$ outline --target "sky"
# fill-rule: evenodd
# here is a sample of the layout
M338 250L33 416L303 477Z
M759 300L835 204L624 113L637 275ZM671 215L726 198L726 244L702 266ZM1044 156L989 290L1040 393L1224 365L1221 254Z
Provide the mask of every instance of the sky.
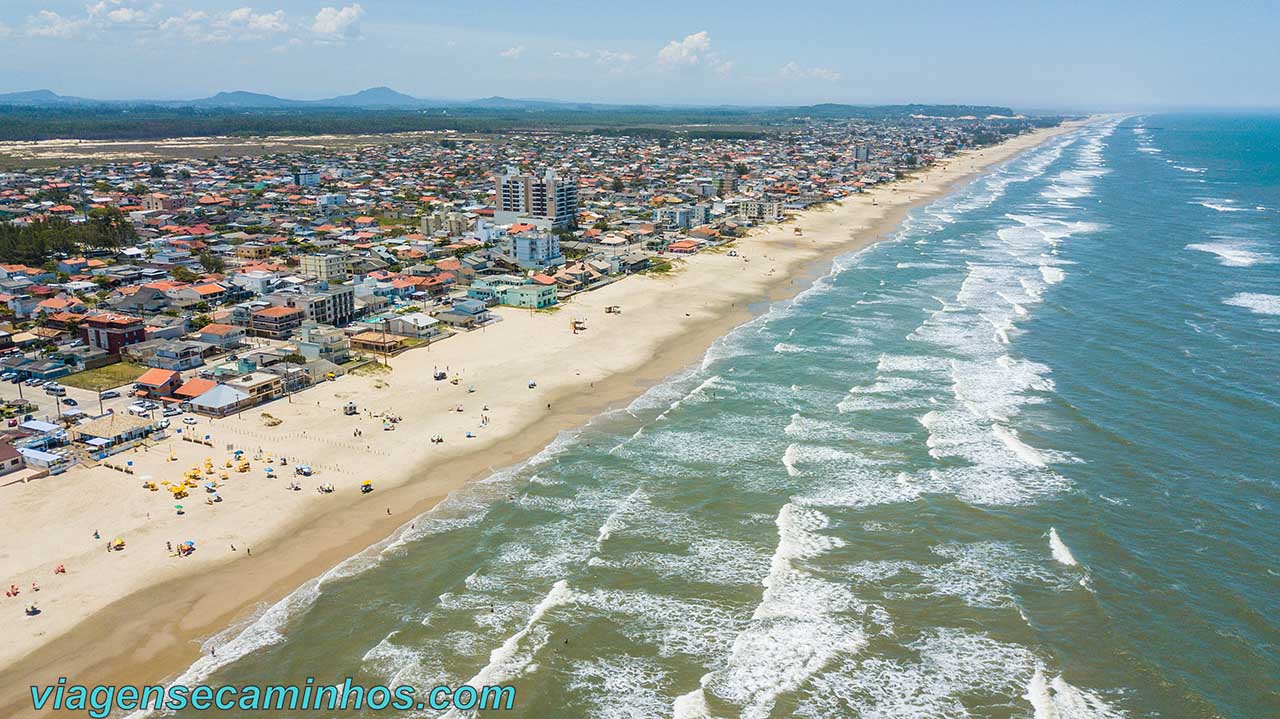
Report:
M648 0L644 2L459 0L6 0L0 6L0 92L45 89L62 94L108 99L188 99L236 89L314 100L383 85L421 98L464 99L493 96L624 103L765 105L769 104L938 102L1008 105L1016 109L1141 110L1157 108L1280 108L1280 11L1273 0L1193 2L1126 0L926 2L916 0L768 2L760 0Z

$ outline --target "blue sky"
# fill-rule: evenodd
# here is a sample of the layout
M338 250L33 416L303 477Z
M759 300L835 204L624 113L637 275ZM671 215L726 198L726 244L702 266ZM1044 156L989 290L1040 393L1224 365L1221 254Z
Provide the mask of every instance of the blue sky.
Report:
M615 102L774 104L824 102L964 102L1006 104L1020 108L1141 109L1156 107L1278 107L1280 99L1280 12L1272 2L1142 2L1128 1L1020 2L818 1L787 3L757 1L531 2L436 0L4 0L0 16L0 91L46 88L65 94L110 98L188 98L237 89L314 99L383 84L422 98L472 98L492 95Z

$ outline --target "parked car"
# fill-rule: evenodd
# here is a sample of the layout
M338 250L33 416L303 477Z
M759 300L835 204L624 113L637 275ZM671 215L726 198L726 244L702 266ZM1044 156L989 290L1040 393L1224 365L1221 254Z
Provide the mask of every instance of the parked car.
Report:
M18 376L16 372L10 371L6 371L0 374L0 380L4 380L6 381L11 380Z
M189 416L185 416L182 420L184 424L193 425L197 424L197 420L193 417Z
M104 392L100 393L100 399L106 400L120 397L120 392L113 390L109 390Z
M164 417L169 417L176 416L182 414L182 410L176 407L170 406L164 409L163 413L162 413Z
M78 405L77 401L72 398L63 398L61 401L63 405L74 407Z
M66 389L60 386L51 385L47 385L44 390L46 394L59 397L64 397L66 394Z

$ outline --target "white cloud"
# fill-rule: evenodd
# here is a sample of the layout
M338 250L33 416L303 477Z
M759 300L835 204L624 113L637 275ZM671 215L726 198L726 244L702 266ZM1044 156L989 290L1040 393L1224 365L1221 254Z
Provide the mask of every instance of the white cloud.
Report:
M637 58L632 54L624 51L617 51L605 49L598 49L594 51L576 49L565 51L554 51L551 56L557 59L581 61L591 60L597 65L606 68L611 72L617 73L622 71Z
M839 81L842 77L841 73L831 69L819 67L806 68L801 66L796 61L790 61L779 69L779 76L785 79L795 80L810 79L816 79L831 82Z
M726 60L722 60L717 57L713 60L713 64L712 66L715 73L722 75L727 75L731 73L734 67L734 62Z
M358 22L364 14L364 9L358 2L341 8L324 7L317 14L311 27L312 32L328 40L339 40L359 37L359 31Z
M121 24L139 23L148 20L148 13L133 0L99 0L99 2L86 6L86 12L90 18L102 20L112 23Z
M255 34L260 35L286 32L288 28L283 9L270 13L255 13L252 8L243 7L230 11L222 22L224 26L237 28Z
M227 42L232 39L232 35L225 27L225 18L214 22L218 27L211 26L210 17L205 11L187 10L182 15L169 17L163 20L156 27L162 32L180 35L195 42L210 43L218 43Z
M705 53L710 50L711 43L709 33L704 30L687 36L682 40L670 42L658 52L657 61L660 66L667 69L683 66L696 65L702 60Z
M27 17L27 34L36 37L67 39L79 34L84 27L87 21L83 19L75 20L63 17L57 13L49 10L41 10L35 15Z
M524 52L526 48L522 45L509 48L499 53L499 57L507 59L518 59Z
M604 50L596 50L596 64L618 70L634 61L635 56L627 52Z

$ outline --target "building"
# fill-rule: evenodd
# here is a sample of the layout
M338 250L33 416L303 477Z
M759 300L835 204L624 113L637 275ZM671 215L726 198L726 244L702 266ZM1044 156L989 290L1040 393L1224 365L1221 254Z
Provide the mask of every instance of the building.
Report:
M300 257L300 268L302 273L327 282L345 282L350 276L350 260L345 254L308 254Z
M250 395L243 391L224 384L217 384L190 401L193 411L212 417L224 417L253 406Z
M146 340L145 325L141 318L125 315L110 313L106 314L91 315L85 318L81 326L82 339L89 345L102 349L113 355L118 355L123 347Z
M92 459L99 460L137 446L148 438L160 438L164 436L164 428L159 420L119 413L112 413L98 419L70 427L69 431L74 441L83 445Z
M750 222L775 222L784 218L784 203L780 200L762 199L764 200L746 199L739 202L737 215L739 219Z
M246 335L246 331L244 328L226 324L212 323L197 330L196 334L198 341L211 345L223 350L229 350L241 346Z
M557 290L555 286L551 286L536 284L527 284L507 288L502 292L501 299L502 304L517 307L533 309L539 309L555 305L557 301Z
M321 180L321 173L314 171L297 171L293 173L293 184L302 187L315 186L320 184Z
M343 364L349 360L351 345L346 333L334 327L309 321L303 323L299 331L299 337L296 343L299 354L309 361L321 359L337 364Z
M406 338L398 335L383 331L369 330L353 335L350 339L352 348L384 355L394 355L406 348Z
M653 213L653 220L654 224L670 229L686 229L692 226L692 209L686 205L668 206L656 208Z
M20 452L14 447L9 440L0 441L0 476L9 474L23 468L24 464L23 458Z
M250 316L249 333L254 336L275 339L287 339L292 335L293 331L300 327L304 319L304 314L302 310L291 307L269 307L252 312Z
M303 319L327 325L340 326L350 323L355 318L355 287L348 285L323 286L308 292L298 293L280 293L271 295L265 298L274 304L299 310L303 313Z
M453 237L460 236L468 230L469 222L465 214L458 212L438 212L423 216L420 220L420 229L423 234L432 235L442 232L448 236Z
M434 316L444 324L465 329L471 329L487 324L493 320L493 315L482 301L474 299L455 300L451 308L437 312Z
M560 240L556 234L540 230L528 230L523 232L512 233L507 236L505 251L507 255L516 261L519 266L525 269L541 269L565 264L565 259L561 251Z
M578 203L577 178L572 176L560 177L551 169L546 170L542 176L520 174L513 168L509 168L497 178L494 219L497 224L509 224L523 220L548 227L562 227L572 224L576 216Z
M251 407L282 397L284 393L284 384L281 376L265 372L255 371L222 383L226 386L243 393L249 397Z
M154 353L146 364L150 366L164 369L180 371L194 368L203 365L203 347L199 343L176 340L162 341L162 343L155 347Z
M155 399L170 396L182 385L181 375L176 371L159 368L152 368L143 373L134 383L134 387L137 393L143 396Z
M388 320L387 329L394 334L415 339L430 339L443 335L439 320L423 312L416 312L394 317Z

